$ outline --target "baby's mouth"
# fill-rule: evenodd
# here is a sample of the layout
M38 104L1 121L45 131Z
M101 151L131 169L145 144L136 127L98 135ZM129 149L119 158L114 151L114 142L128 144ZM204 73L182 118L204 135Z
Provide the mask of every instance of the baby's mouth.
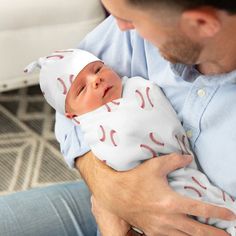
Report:
M103 97L104 98L108 92L112 87L112 86L108 87L107 87L104 92Z

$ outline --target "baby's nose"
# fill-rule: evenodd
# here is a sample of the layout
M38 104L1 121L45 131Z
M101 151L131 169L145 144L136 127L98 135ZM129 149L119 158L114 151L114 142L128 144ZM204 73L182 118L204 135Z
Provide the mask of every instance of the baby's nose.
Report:
M94 76L92 83L93 88L97 88L100 84L102 81L102 79L98 76Z

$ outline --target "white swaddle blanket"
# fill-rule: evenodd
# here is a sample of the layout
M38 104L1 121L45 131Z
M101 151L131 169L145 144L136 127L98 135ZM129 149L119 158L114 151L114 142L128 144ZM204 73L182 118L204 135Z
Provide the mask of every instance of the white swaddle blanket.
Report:
M158 86L152 82L139 77L129 78L123 77L123 89L122 98L111 102L93 111L75 118L80 122L81 128L84 133L85 140L89 145L92 151L97 157L108 165L116 170L121 171L129 170L140 164L141 162L154 157L175 152L183 154L191 153L188 141L184 130L173 108ZM170 185L178 192L184 195L207 202L229 208L236 213L236 205L233 198L218 188L212 185L204 174L197 170L197 166L194 160L189 166L173 172L168 176ZM232 235L236 236L236 221L231 222L213 219L198 219L202 222L214 225L220 228L226 229Z

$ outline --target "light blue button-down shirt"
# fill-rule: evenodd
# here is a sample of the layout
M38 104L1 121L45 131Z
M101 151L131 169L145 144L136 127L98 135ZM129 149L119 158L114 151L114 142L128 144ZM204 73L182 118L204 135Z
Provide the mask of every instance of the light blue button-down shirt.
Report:
M188 135L192 148L196 155L202 169L213 183L226 191L230 194L236 197L236 71L226 74L214 76L206 76L201 74L191 66L187 66L179 64L173 65L163 59L156 48L148 42L139 37L136 31L122 32L119 30L113 17L109 17L83 40L79 47L95 54L122 76L141 76L156 82L161 87L176 111ZM74 158L83 154L89 150L88 146L84 141L79 126L73 125L71 121L57 113L55 130L57 138L60 142L62 151L68 164L73 167Z

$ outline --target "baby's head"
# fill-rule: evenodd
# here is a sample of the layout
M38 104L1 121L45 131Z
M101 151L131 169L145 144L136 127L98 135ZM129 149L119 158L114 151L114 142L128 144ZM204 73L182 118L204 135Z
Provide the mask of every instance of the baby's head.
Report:
M26 69L25 72L30 72L36 67L40 67L40 74L39 79L40 87L47 102L58 112L65 115L70 118L89 112L113 100L121 97L122 89L121 79L115 72L108 67L99 59L92 54L86 51L78 49L69 49L54 52L53 54L46 57L39 58L39 60L30 64Z

